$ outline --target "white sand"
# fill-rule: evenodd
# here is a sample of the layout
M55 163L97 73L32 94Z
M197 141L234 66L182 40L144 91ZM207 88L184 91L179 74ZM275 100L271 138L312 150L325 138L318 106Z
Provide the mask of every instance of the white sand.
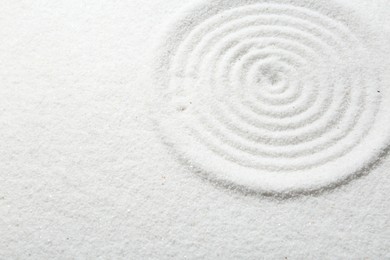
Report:
M1 122L0 259L275 259L390 259L390 205L388 192L390 188L390 158L383 155L389 140L390 3L384 0L334 1L268 1L214 1L210 4L193 0L69 1L0 1L0 94Z

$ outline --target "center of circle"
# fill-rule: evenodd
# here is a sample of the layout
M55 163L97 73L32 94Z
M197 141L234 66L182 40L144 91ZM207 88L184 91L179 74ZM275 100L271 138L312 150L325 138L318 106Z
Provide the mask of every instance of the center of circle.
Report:
M248 73L250 88L255 92L267 92L271 94L279 94L285 91L288 84L290 76L287 68L283 63L276 59L260 59L252 65L252 68L249 68Z
M270 65L265 65L261 67L260 67L258 80L257 80L260 85L264 85L272 87L280 84L282 80L282 73L281 69Z

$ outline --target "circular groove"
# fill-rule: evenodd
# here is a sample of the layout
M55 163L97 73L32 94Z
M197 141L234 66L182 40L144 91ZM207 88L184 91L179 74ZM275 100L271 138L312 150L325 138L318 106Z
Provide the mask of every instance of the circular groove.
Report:
M186 13L173 24L163 38L166 48L159 48L159 65L155 68L157 82L164 94L158 113L158 124L166 140L181 157L215 180L262 192L292 192L312 190L339 183L367 165L387 146L390 130L389 118L384 115L383 99L388 100L389 96L378 92L385 80L376 75L378 62L372 61L372 47L360 36L365 27L356 19L335 4L319 1L314 4L309 1L242 1L234 0L229 3L221 1L215 4L205 3ZM381 140L375 140L375 146L363 149L377 132L381 133ZM207 14L199 10L210 10ZM359 162L353 161L358 156Z

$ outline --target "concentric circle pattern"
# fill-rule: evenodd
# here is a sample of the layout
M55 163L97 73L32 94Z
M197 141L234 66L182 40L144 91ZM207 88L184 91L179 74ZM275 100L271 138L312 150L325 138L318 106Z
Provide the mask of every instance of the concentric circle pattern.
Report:
M216 181L259 192L278 193L309 191L336 185L354 176L371 165L387 147L390 132L388 111L389 101L386 78L381 76L382 64L377 46L364 37L372 38L373 32L347 11L327 1L323 4L319 1L234 1L215 1L190 8L174 21L165 33L158 51L156 75L161 101L157 108L158 125L165 142L185 161Z

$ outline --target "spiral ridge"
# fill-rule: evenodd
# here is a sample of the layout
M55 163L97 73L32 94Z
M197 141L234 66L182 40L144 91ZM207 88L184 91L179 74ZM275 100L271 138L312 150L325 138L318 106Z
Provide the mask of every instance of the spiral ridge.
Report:
M360 147L371 139L370 135L379 131L378 125L390 125L381 117L384 95L381 91L383 83L373 62L370 48L356 30L361 28L357 21L337 11L334 6L315 4L309 1L231 1L233 3L205 4L187 13L170 27L165 40L166 46L159 50L158 82L163 92L158 121L166 139L182 157L215 179L258 191L281 192L319 188L339 182L370 163L387 141L388 134L382 131L383 139L374 147L363 151ZM350 161L358 153L362 161ZM203 14L205 9L210 10L207 14Z

